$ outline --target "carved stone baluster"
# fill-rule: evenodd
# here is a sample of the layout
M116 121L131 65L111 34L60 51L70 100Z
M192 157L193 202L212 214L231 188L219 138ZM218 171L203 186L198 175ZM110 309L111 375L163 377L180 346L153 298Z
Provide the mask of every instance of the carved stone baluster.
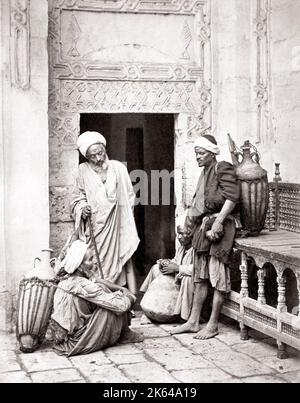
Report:
M258 302L262 304L266 304L265 291L265 276L266 274L264 269L259 269L257 273L258 279Z
M244 309L242 299L247 297L249 296L248 285L248 273L247 260L247 256L243 251L241 254L241 263L239 268L241 273L241 289L240 293L241 303L241 317L242 315L240 322L240 336L241 340L245 340L244 341L249 339L248 332L248 328L244 323L243 319L243 315Z
M286 297L286 279L284 275L277 277L278 289L278 301L277 310L280 312L287 312Z
M248 285L248 280L247 261L247 255L243 252L242 251L241 258L240 270L241 272L241 290L240 292L241 298L245 298L249 296Z
M287 312L286 297L286 279L284 275L278 275L277 279L278 287L278 302L277 309L279 313L283 312ZM287 359L288 355L286 349L286 344L281 341L282 340L277 340L278 349L277 353L277 357L280 359ZM281 324L279 324L279 325L281 329Z

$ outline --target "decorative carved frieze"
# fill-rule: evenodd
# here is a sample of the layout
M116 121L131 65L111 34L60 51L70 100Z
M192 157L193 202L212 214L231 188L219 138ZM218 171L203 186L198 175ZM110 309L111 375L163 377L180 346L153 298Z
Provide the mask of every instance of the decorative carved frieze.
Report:
M212 97L211 93L212 81L211 39L211 1L206 1L195 15L196 25L196 34L198 42L199 52L199 64L203 75L202 80L197 80L197 89L199 93L201 113L197 115L203 122L201 132L201 134L205 134L206 132L211 130L212 122L212 109L211 105Z
M196 27L196 31L198 38L201 42L202 43L206 43L210 40L211 34L211 29L210 12L209 7L210 3L208 2L203 2L201 9L200 7L198 13L196 13L197 20Z
M55 67L55 77L59 79L76 78L76 79L93 80L97 79L101 80L148 81L195 81L203 76L200 68L196 66L186 66L178 64L132 63L122 63L118 64L74 61L67 64L63 63L57 64Z
M254 30L256 45L256 83L255 88L257 111L257 127L256 142L258 143L267 138L271 135L271 121L270 98L270 36L269 38L270 32L269 26L270 22L270 0L253 0L255 3L256 16L254 22Z
M209 74L209 78L211 76L210 67L210 62L211 52L210 47L211 29L210 6L210 2L206 2L196 14L195 17L196 21L195 26L196 31L196 35L199 45L200 57L199 61L200 65L203 70L207 70Z
M30 0L11 0L10 5L10 43L11 65L11 81L13 85L22 90L28 89L30 85Z
M204 105L201 105L201 114L199 115L194 114L189 116L188 121L187 137L187 141L194 142L196 138L201 136L205 134L209 134L209 131L211 127L209 123L204 119L204 112L208 112L207 107L206 109Z
M88 10L130 12L153 13L163 13L186 14L194 13L200 9L205 1L201 0L54 0L54 4L56 7Z
M69 80L60 80L60 94L61 110L68 113L85 112L105 112L109 113L118 112L137 113L150 112L155 113L159 112L166 113L195 113L197 110L197 99L195 95L195 88L192 83L178 82L147 82L93 81Z
M79 115L75 115L65 116L61 114L55 114L49 116L49 135L51 140L56 140L56 147L58 148L69 149L67 148L74 149L76 146L76 142L78 137L79 125Z

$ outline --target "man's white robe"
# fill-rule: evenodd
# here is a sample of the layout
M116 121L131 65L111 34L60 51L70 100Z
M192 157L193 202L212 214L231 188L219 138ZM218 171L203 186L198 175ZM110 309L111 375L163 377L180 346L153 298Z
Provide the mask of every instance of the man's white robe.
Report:
M123 268L138 247L139 241L133 213L133 208L135 199L135 195L127 169L120 161L108 160L107 176L105 184L102 182L101 178L92 168L87 162L80 165L75 189L74 190L74 199L71 204L72 211L75 221L75 229L80 239L87 241L90 236L88 227L82 217L82 211L85 206L90 205L92 210L91 220L102 267L104 278L120 285L125 285L126 281L126 274Z

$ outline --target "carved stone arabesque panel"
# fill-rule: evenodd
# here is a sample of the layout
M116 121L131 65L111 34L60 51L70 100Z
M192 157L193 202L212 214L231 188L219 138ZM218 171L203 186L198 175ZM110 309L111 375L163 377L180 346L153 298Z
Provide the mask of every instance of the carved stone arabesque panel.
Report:
M270 29L271 7L270 0L253 0L255 5L256 15L254 22L254 33L256 44L256 84L254 90L255 90L257 110L257 125L256 142L259 143L266 140L272 135L272 126L271 103L270 101L271 97L271 73L270 50Z
M10 0L10 37L11 81L13 85L22 90L28 89L30 85L30 0Z
M184 10L187 6L191 10L188 18L194 18L188 23L184 16L177 15L179 27L175 35L168 36L171 41L170 46L181 46L181 58L171 61L163 60L159 63L155 62L151 55L147 55L145 60L127 62L126 58L122 59L122 48L116 52L117 60L112 61L112 52L107 55L108 59L101 61L101 57L94 57L97 47L87 36L85 20L80 17L80 13L88 8L85 1L75 8L70 7L65 11L58 7L56 3L50 3L49 21L50 65L54 67L53 74L58 78L70 78L116 80L145 80L156 81L160 80L187 81L196 82L199 78L204 77L203 85L209 92L211 87L210 66L210 0L196 2L184 1L178 2ZM172 6L175 2L149 3L149 10L153 10L151 25L155 24L156 14L172 14ZM77 44L82 35L93 51L80 55ZM106 10L106 6L111 2L97 2L93 9L95 15L100 11ZM133 46L139 48L143 45L143 40L137 45L134 40L135 35L131 34L132 38L123 47ZM149 43L150 38L145 42L149 51L159 50L159 43ZM62 20L66 11L72 15L66 20L70 26L66 27ZM105 51L105 45L100 41L98 45L101 51ZM194 58L190 61L190 52L194 53ZM135 32L127 27L125 32ZM85 45L83 53L88 51ZM143 2L135 1L136 5ZM162 11L157 11L161 5ZM121 7L120 11L126 16Z
M102 81L60 80L60 93L61 111L69 113L76 113L78 110L88 112L106 112L110 113L117 112L137 112L185 113L191 112L196 114L197 108L197 100L195 92L195 86L191 83L175 82L177 83L163 82L156 82L110 81L112 82Z
M54 0L54 5L57 7L66 8L92 10L97 10L121 12L159 13L189 14L201 8L206 1L204 0Z
M49 103L50 115L56 114L55 118L61 121L63 112L78 114L85 111L106 112L154 112L189 113L187 140L192 142L194 137L210 131L211 125L211 105L210 74L207 74L207 66L210 66L210 1L166 1L160 2L144 1L135 1L134 10L141 11L147 4L147 10L152 12L188 14L195 15L195 29L198 42L196 47L201 48L198 65L180 64L131 63L105 64L83 60L79 57L72 57L67 61L62 60L60 48L61 40L61 17L62 9L75 10L91 10L96 12L111 9L118 12L130 11L133 2L123 1L53 1L49 5L49 30L50 62ZM76 41L81 29L73 19L72 25L77 33L70 47L70 53L77 56ZM185 47L182 52L187 52L190 41L190 31L186 28L183 33L185 37ZM134 97L126 94L128 89L133 90ZM67 132L62 124L61 131ZM142 80L141 84L135 83ZM71 97L66 100L66 95ZM59 142L64 145L64 140ZM102 81L96 83L97 79Z
M71 115L55 114L50 114L49 117L49 135L54 144L56 149L74 149L77 140L79 127L79 118L77 114L76 115L70 114Z
M172 81L176 82L181 81L190 82L194 82L203 77L202 70L196 66L187 66L179 64L167 64L145 63L131 63L125 62L121 64L105 63L101 63L75 60L66 64L61 63L56 65L55 72L55 77L58 79L77 79L90 80L101 79L105 80L144 81Z

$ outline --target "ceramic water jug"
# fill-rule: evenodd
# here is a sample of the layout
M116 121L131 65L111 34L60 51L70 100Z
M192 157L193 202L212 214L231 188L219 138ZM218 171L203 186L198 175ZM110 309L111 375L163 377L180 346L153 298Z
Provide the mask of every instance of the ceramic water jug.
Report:
M243 228L247 235L254 236L259 234L264 227L269 203L269 188L267 175L267 171L260 166L260 157L256 148L249 141L245 141L239 152L230 135L228 135L231 155L232 155L232 159L240 185L241 192L240 201L241 220Z
M52 266L56 259L54 258L51 259L51 253L54 251L51 249L43 249L41 255L41 257L36 257L34 260L34 268L27 273L26 272L25 278L31 278L35 277L44 280L51 280L55 278L55 274Z
M54 260L50 258L52 249L43 249L41 257L35 259L34 264L34 268L26 274L25 278L20 281L19 288L17 315L17 325L16 332L21 351L25 353L30 353L34 351L40 346L44 339L53 307L53 301L55 290L55 276L51 265Z
M179 295L179 291L175 284L174 275L162 275L164 276L159 276L152 281L140 304L143 311L148 318L156 322L163 323L170 323L178 321L179 315L174 315L174 309Z

